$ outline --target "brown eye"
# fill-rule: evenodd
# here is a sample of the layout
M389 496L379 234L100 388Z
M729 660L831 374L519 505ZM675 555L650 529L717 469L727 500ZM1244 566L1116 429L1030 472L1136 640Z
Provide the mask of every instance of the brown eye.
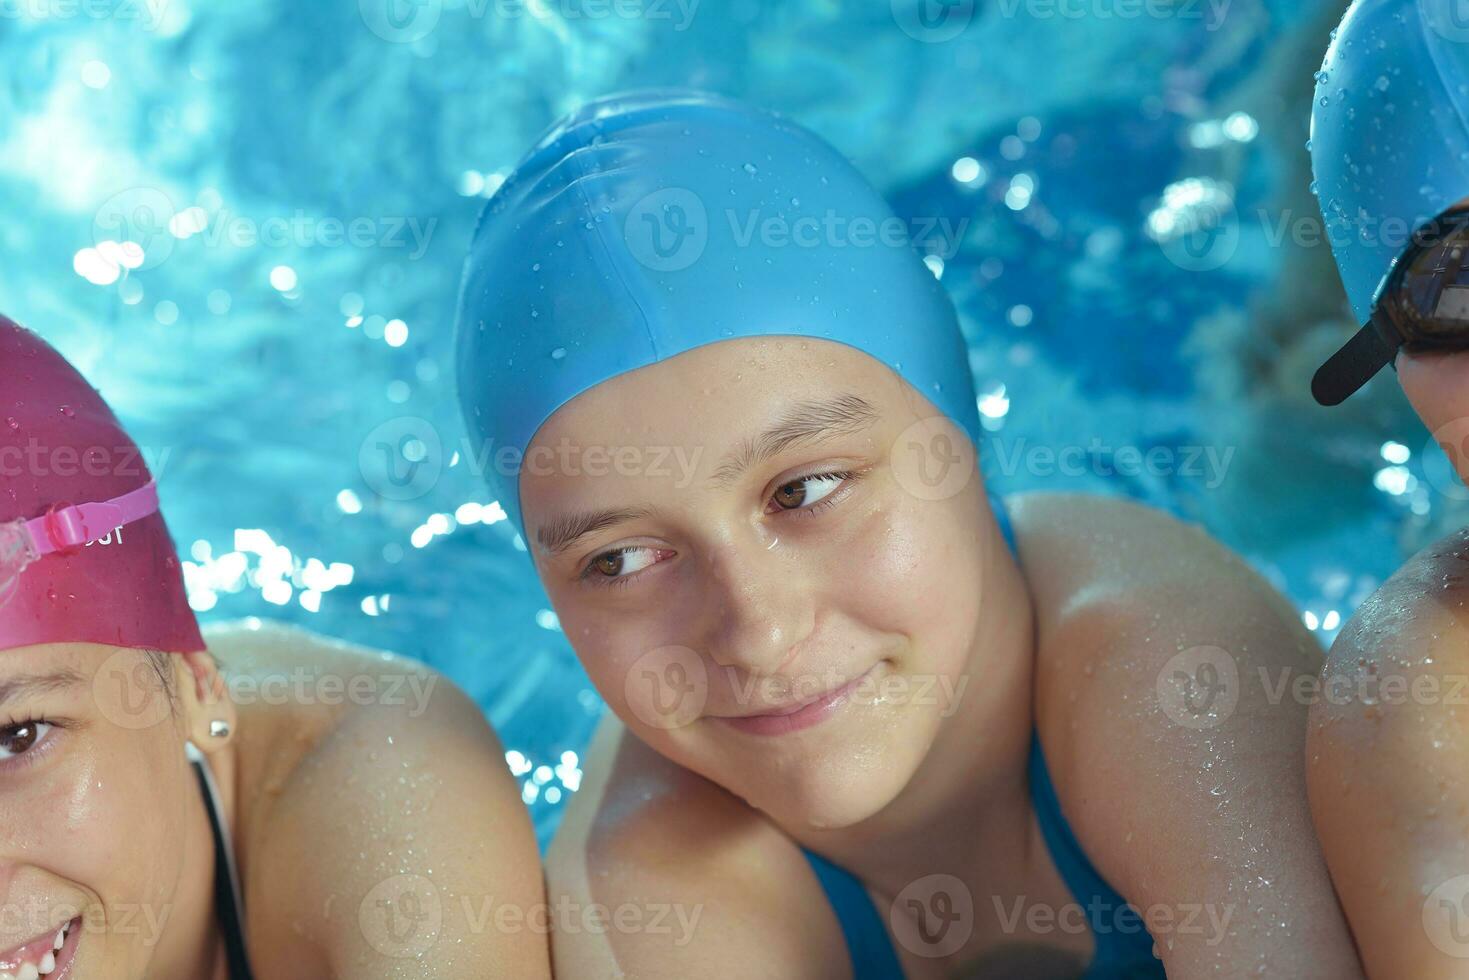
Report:
M660 554L671 554L653 548L637 546L629 546L611 550L596 556L588 562L581 574L581 578L595 584L624 584L636 573L656 563Z
M786 510L804 509L828 496L842 485L844 481L853 475L849 472L818 473L780 486L772 496L777 505Z
M44 722L28 721L0 729L0 760L21 755L35 747L45 736L52 726Z
M806 495L804 481L797 481L779 487L774 495L777 503L782 507L788 509L799 507L802 503Z

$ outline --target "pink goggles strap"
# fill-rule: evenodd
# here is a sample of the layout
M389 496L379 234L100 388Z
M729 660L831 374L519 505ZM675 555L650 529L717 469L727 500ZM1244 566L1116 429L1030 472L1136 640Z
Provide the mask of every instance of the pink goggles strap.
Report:
M157 513L159 506L156 483L151 481L138 489L108 501L58 507L41 516L23 523L37 557L88 544L101 539L116 529Z

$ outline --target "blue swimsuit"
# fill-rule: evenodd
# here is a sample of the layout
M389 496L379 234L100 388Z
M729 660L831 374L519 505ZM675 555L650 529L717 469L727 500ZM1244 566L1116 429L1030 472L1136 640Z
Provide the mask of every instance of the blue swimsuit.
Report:
M1149 980L1166 977L1160 960L1151 954L1154 944L1138 913L1105 881L1088 860L1063 815L1043 757L1039 740L1033 733L1028 766L1032 797L1042 834L1056 866L1078 905L1085 909L1095 942L1095 953L1083 980ZM904 975L883 918L874 906L862 883L851 873L803 847L804 854L822 886L839 921L849 953L854 980L902 980ZM1002 501L992 498L992 508L1007 543L1018 558L1012 529Z

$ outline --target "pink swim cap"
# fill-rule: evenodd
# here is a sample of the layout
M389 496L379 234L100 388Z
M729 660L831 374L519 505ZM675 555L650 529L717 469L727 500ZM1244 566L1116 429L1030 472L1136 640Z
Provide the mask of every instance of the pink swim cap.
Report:
M39 337L0 315L0 532L0 551L9 543L9 581L0 581L0 651L45 643L82 642L182 653L206 649L194 615L187 602L180 565L162 514L152 504L151 475L141 453L97 392L67 361ZM25 561L15 562L17 532L26 530L44 546Z

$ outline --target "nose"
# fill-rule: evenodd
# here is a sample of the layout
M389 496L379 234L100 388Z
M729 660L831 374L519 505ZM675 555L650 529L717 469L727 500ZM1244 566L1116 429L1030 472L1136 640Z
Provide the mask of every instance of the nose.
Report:
M814 588L795 554L761 535L741 532L730 536L721 547L710 552L707 560L706 595L714 605L704 643L709 656L721 666L741 669L757 677L778 674L814 629L817 602Z

